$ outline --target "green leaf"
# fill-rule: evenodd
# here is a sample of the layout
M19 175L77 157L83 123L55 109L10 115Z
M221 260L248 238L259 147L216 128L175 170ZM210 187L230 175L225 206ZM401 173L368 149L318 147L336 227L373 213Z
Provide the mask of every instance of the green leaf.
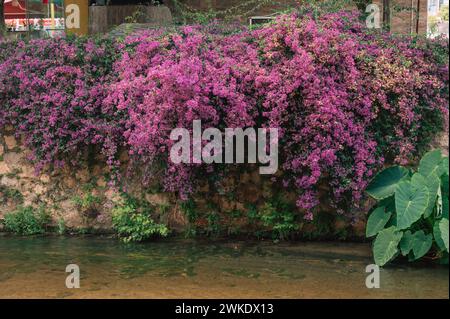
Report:
M436 221L433 228L433 232L435 240L439 248L443 251L449 252L449 220L445 218L442 219L438 221Z
M427 177L434 173L435 174L439 176L440 175L440 171L442 160L442 155L441 150L437 149L429 152L425 154L421 160L419 165L418 172L424 176L425 177Z
M447 174L445 174L441 176L441 187L443 196L449 196L449 175Z
M370 196L378 200L386 198L394 194L398 183L406 177L408 176L408 171L405 167L395 166L384 170L375 176L367 188L366 191Z
M413 240L412 247L414 255L415 260L416 260L424 256L430 249L432 245L432 240L433 238L431 234L426 235L423 230L420 230L413 234Z
M449 255L448 253L444 253L444 254L439 261L440 264L443 265L448 265L449 263Z
M449 219L449 199L448 197L444 197L442 200L442 217L446 219Z
M366 237L372 237L378 234L384 227L387 223L391 217L392 213L390 212L385 213L385 207L379 207L373 211L369 217L366 228Z
M409 227L421 217L425 212L428 205L429 199L429 194L427 187L425 186L414 187L411 182L404 181L399 183L395 193L396 211L396 224L398 229L401 230L405 229Z
M436 216L437 218L441 218L442 216L442 210L443 204L441 188L439 187L437 196L436 207Z
M412 176L411 181L412 184L416 189L422 186L426 186L428 190L429 203L424 213L424 217L427 218L432 214L435 207L437 197L441 183L439 178L436 174L432 174L425 178L421 173L417 173Z
M442 176L444 174L449 175L449 158L447 157L445 157L442 161L440 165L439 171Z
M441 186L442 206L442 217L448 219L449 219L449 175L445 174L441 176Z
M406 231L403 235L403 236L400 242L400 246L401 252L403 256L407 256L410 252L412 250L413 238L411 231Z
M398 245L402 237L402 233L397 231L396 227L390 227L379 232L374 242L373 250L374 254L374 258L377 265L382 266L389 262L398 254Z

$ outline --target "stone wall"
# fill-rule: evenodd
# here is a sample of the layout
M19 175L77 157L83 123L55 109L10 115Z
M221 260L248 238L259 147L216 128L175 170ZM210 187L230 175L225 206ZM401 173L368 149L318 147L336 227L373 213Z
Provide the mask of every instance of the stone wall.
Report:
M121 195L117 188L108 184L109 168L100 164L100 158L89 159L79 167L66 167L37 174L32 163L26 158L29 152L15 136L12 127L7 127L0 135L0 220L8 213L14 211L21 206L42 207L51 215L53 227L62 222L69 231L74 232L86 231L99 232L112 232L112 208L121 201ZM211 218L216 218L217 223L213 226L218 228L221 236L253 236L261 231L270 231L270 229L250 218L251 207L259 210L274 198L274 194L282 188L272 183L270 179L259 175L257 167L236 168L236 173L219 184L203 184L194 199L196 219L192 220L175 194L162 192L156 185L144 186L135 178L126 175L126 164L121 168L124 175L121 187L131 196L143 200L154 209L154 221L166 223L173 234L183 234L194 227L203 231L199 234L211 233ZM363 238L365 221L361 220L355 225L351 225L349 220L337 215L328 205L327 189L324 187L320 210L322 211L317 220L311 222L303 220L301 212L295 208L296 196L294 192L283 192L282 200L291 205L292 211L298 218L298 236L305 238ZM369 203L361 209L365 212L371 207ZM121 161L128 161L125 152L121 157ZM90 197L91 203L87 206L82 202L88 202Z
M139 170L134 170L134 176L127 175L127 164L121 167L123 177L121 187L128 194L145 202L153 208L155 221L166 223L173 234L182 234L196 227L208 233L211 226L211 219L215 218L221 235L253 236L263 230L270 230L250 217L252 208L261 210L279 194L284 202L290 205L292 212L297 218L299 228L297 234L300 238L333 239L364 238L365 215L375 202L368 200L360 209L359 215L364 217L353 224L346 218L337 214L329 205L329 188L321 187L320 211L313 223L303 220L301 211L295 208L296 193L292 191L278 192L283 188L279 185L274 185L269 178L259 175L257 167L245 166L236 166L235 172L219 184L204 182L194 200L196 217L193 221L176 195L163 192L158 185L142 185L139 181ZM50 170L37 174L32 163L27 159L28 151L14 134L13 127L6 127L0 134L0 222L6 213L13 212L20 206L43 207L51 215L53 227L63 222L67 229L74 232L84 231L103 232L112 232L111 216L113 207L122 201L119 188L109 184L110 169L103 164L104 159L86 154L86 161L78 167L66 166L62 169ZM447 156L449 147L448 123L446 131L435 139L433 147L443 149ZM127 153L121 153L120 162L127 163Z

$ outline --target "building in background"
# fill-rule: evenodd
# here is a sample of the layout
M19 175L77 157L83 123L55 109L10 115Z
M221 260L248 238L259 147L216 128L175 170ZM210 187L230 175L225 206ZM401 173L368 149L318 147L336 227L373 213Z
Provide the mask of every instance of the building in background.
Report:
M217 17L231 17L233 21L248 23L251 16L267 16L295 6L298 0L261 1L247 0L112 0L6 0L5 8L8 31L22 33L30 32L37 36L52 36L65 31L79 35L108 32L121 24L142 24L158 26L176 23L189 23L192 16L197 17L214 12L219 13ZM435 29L442 31L442 9L446 7L448 17L448 0L373 0L373 3L379 5L384 25L390 28L391 32L403 34L434 34ZM73 5L77 5L80 12L80 21L67 19L73 11Z
M62 34L64 30L64 7L63 0L6 0L4 9L5 17L5 24L8 32L14 36L19 37L27 35L34 37L54 36L58 34Z
M430 37L435 37L441 35L445 35L443 36L449 37L449 0L428 0L428 33Z

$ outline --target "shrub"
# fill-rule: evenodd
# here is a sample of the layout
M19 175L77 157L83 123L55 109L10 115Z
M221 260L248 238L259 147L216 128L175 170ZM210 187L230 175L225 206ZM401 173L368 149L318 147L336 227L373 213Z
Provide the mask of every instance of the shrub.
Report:
M312 219L318 207L319 184L326 182L331 190L329 196L338 212L344 211L350 214L358 208L367 185L375 173L387 163L405 164L421 155L434 135L441 130L448 113L448 41L394 36L388 33L373 32L367 29L356 12L319 14L306 8L301 12L280 16L275 22L257 29L226 32L214 26L188 26L173 30L153 30L131 35L121 42L108 39L56 39L0 44L8 54L0 54L0 125L12 124L24 137L26 144L33 150L38 170L51 163L58 167L69 161L76 165L89 147L99 148L113 171L113 179L119 181L119 151L125 147L131 158L130 166L141 169L142 182L147 185L156 180L168 191L177 192L184 201L191 196L205 177L218 180L229 172L229 165L174 165L169 159L170 149L174 142L169 139L170 130L179 127L192 128L192 120L201 120L205 127L229 128L268 127L280 128L280 162L282 173L273 180L298 193L297 205L304 211L305 218Z
M275 199L271 201L266 203L260 210L257 215L260 220L265 227L269 228L271 233L274 240L283 240L287 239L291 234L299 229L297 221L297 215L294 213L295 209L279 199Z
M57 233L60 235L64 235L66 232L66 225L65 221L62 217L58 219L57 224Z
M368 187L367 192L379 202L371 214L368 220L366 232L367 237L376 237L373 246L375 262L381 266L389 262L400 254L407 256L410 261L420 259L431 251L445 263L448 263L449 241L449 168L448 157L442 158L441 151L437 150L427 153L421 160L417 171L399 166L394 166L383 171L376 176Z
M37 211L33 208L28 206L26 207L21 207L17 210L11 213L5 214L3 223L6 231L14 233L21 235L30 235L41 234L45 233L46 226L50 223L50 217L43 207L39 208Z
M150 214L152 213L148 207L142 207L137 200L125 195L124 196L123 201L114 207L112 216L113 226L121 239L125 242L140 242L159 235L160 236L164 237L168 235L169 231L166 225L155 223Z

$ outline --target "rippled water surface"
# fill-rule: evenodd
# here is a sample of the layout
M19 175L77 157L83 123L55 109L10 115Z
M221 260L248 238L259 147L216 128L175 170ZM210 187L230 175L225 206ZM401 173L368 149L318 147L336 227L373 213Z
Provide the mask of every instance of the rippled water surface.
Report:
M141 244L125 245L113 239L100 238L31 238L0 237L0 298L449 298L449 267L424 265L394 265L381 270L381 289L367 289L365 283L366 278L365 267L372 262L369 244L327 243L306 243L284 244L237 242L166 241ZM81 272L81 289L67 289L65 285L65 267L73 263L79 265Z

